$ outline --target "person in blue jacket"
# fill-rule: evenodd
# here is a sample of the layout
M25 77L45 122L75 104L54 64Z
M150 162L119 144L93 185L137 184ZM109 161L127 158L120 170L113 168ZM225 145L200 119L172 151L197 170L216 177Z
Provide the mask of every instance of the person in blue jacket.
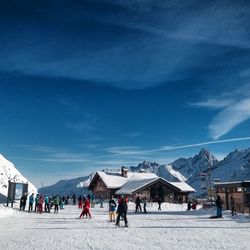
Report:
M33 211L34 195L34 193L32 193L29 197L29 206L28 211L31 212Z
M115 213L116 209L116 203L113 195L112 195L109 202L109 214L110 222L115 222L116 216L116 211Z

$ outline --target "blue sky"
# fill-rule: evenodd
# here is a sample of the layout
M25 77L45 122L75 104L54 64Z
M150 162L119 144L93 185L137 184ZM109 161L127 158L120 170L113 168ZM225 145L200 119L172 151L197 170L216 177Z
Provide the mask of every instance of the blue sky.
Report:
M96 170L107 168L118 168L122 165L135 165L144 160L168 163L180 157L191 156L199 152L202 147L206 147L220 159L236 148L248 148L250 141L250 5L249 1L173 1L94 0L88 1L41 1L21 0L1 3L0 16L0 152L17 166L19 170L39 187L53 183L60 179L84 176Z

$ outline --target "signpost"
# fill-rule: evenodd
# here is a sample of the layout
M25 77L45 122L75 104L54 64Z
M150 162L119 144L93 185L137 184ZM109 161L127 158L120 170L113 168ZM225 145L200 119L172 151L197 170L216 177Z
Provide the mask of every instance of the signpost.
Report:
M201 188L202 190L207 189L207 182L206 177L207 179L207 174L206 173L202 173L200 174Z
M8 182L8 186L7 203L7 207L11 202L11 206L13 209L13 204L15 200L19 200L21 197L23 195L28 192L28 183L23 183L13 182L9 180Z

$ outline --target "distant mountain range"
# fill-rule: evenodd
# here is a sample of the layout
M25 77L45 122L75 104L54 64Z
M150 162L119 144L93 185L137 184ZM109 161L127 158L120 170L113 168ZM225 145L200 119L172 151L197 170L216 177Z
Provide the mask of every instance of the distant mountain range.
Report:
M227 155L223 160L219 161L207 149L203 149L195 156L187 158L180 158L169 164L163 165L153 162L144 161L137 166L132 166L128 167L129 171L134 172L139 172L146 171L144 172L154 173L163 178L170 181L185 181L198 191L195 195L203 195L207 192L201 189L200 173L208 173L209 169L211 169L211 180L219 179L221 181L231 181L250 180L250 148L246 149L237 149L233 152ZM82 193L87 191L87 187L94 174L93 172L89 176L66 180L62 180L51 186L45 187L38 191L42 193L55 194L55 193L62 194ZM104 169L105 172L115 171L119 172L121 169Z

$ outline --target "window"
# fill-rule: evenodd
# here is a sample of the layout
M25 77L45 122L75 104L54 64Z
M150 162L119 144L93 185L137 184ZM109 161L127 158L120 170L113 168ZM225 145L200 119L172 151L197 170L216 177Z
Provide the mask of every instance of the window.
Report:
M237 192L242 192L242 187L237 187Z

